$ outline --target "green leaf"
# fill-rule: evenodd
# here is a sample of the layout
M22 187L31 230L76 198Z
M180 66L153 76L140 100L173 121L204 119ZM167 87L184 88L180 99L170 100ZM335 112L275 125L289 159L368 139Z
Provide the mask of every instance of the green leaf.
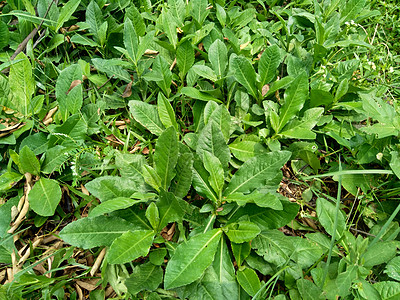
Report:
M30 207L38 214L42 216L50 216L54 215L57 206L61 199L62 193L59 185L57 181L50 179L42 178L36 182L29 194L29 199Z
M178 145L177 134L175 128L171 126L164 131L159 137L156 143L154 158L155 169L157 173L161 179L161 185L164 189L168 188L172 179L175 175L175 167L177 163L178 157Z
M9 100L5 105L10 108L18 111L26 116L31 114L33 109L31 106L31 102L32 96L35 90L35 82L33 76L31 63L30 62L23 52L22 52L16 56L15 60L20 60L18 63L11 65L10 69L9 78L9 83L10 93L8 98Z
M226 67L228 64L228 54L227 49L225 45L221 40L217 39L210 45L208 55L209 60L214 71L218 78L220 78L224 77L225 73Z
M129 103L130 112L135 120L143 126L147 128L150 132L156 135L160 135L164 131L164 127L159 118L158 113L156 107L147 103L135 100L131 100Z
M178 200L173 194L169 192L165 192L164 190L160 190L160 194L159 199L156 203L158 208L160 220L159 223L159 230L163 228L172 222L180 222L183 217L185 212L181 202L182 200Z
M400 296L400 284L399 282L389 281L382 281L374 284L373 286L379 293L382 299L383 300L395 300L399 298Z
M40 173L40 165L39 161L34 153L28 146L24 146L20 151L19 156L19 165L21 169L21 173L30 173L33 175L39 175Z
M173 126L176 131L178 131L178 125L176 121L175 113L168 99L161 93L159 93L157 103L158 113L160 120L165 127L167 128Z
M72 36L71 41L73 43L87 46L94 47L99 47L100 45L96 42L86 36L83 36L77 33L76 33Z
M155 189L157 191L159 191L161 187L161 178L157 173L154 168L151 167L147 165L143 165L142 170L142 174L144 178L145 182Z
M208 152L212 154L219 159L223 168L226 169L230 160L230 153L228 145L226 144L225 139L217 123L212 121L205 126L199 135L199 140L197 145L196 152L201 158L204 152Z
M249 242L238 244L231 242L231 246L233 254L235 258L237 264L239 268L247 257L248 257L251 251L251 247Z
M282 210L278 210L267 208L261 210L259 206L252 204L247 204L244 208L240 208L233 216L231 220L234 222L238 221L242 216L247 216L250 221L254 223L262 230L278 228L284 226L294 219L297 214L299 210L299 205L288 201L282 201L283 208Z
M238 299L238 293L239 289L236 281L234 265L233 265L226 239L225 239L223 235L219 241L217 250L215 256L214 260L211 266L214 270L216 275L216 280L213 280L214 283L218 283L218 285L221 290L222 295L224 299Z
M205 169L209 172L210 176L209 178L209 182L211 186L217 195L221 195L223 186L224 184L224 171L220 162L217 157L216 157L211 153L207 151L203 152L203 160Z
M159 55L158 55L154 61L152 66L153 68L153 72L156 72L158 79L156 82L157 84L162 90L167 97L171 96L170 95L171 90L170 88L172 80L172 73L170 69L170 67L168 63L163 56Z
M72 1L67 1L63 7L61 8L60 13L58 18L56 27L55 31L57 32L64 24L66 22L69 20L78 7L81 1L82 0L70 0Z
M104 20L102 12L96 1L92 0L89 4L86 9L86 22L89 26L90 32L94 34L94 36L98 38L98 34L100 26L103 24Z
M218 103L222 103L223 102L218 99L213 97L207 93L199 91L199 90L193 87L184 87L180 90L182 94L194 99L205 101L214 101Z
M280 170L289 159L291 155L291 153L287 151L282 151L278 152L273 152L259 155L245 162L234 175L224 192L225 197L236 192L248 193L268 182L274 181L278 173L280 175Z
M251 222L247 221L241 221L237 223L231 223L227 226L224 229L224 231L230 240L231 241L238 244L251 241L253 239L260 233L260 228L255 224Z
M312 130L319 120L324 112L324 108L320 107L317 107L306 110L302 119L300 120L296 120L286 125L280 133L282 135L289 138L306 139L316 139L316 134Z
M188 40L186 40L178 46L176 53L177 66L178 66L180 72L180 76L183 80L184 77L192 66L194 62L195 58L192 43Z
M355 20L356 16L362 12L366 4L366 0L350 0L348 1L347 1L345 6L343 10L341 12L341 22L349 21L354 20Z
M207 9L208 3L208 1L206 0L194 0L192 1L191 2L192 6L191 10L191 14L195 20L200 24L198 25L203 25L203 23L208 15L210 11L210 10Z
M217 203L218 199L215 194L209 182L208 177L209 179L209 174L205 168L201 160L199 159L194 161L193 176L193 186L198 193L203 196L211 200L212 202Z
M2 21L0 21L0 36L2 37L0 41L0 49L1 51L4 47L8 46L9 42L10 35L9 30L7 24Z
M215 229L205 233L196 235L187 241L179 245L176 249L173 256L170 260L167 266L165 275L164 286L167 289L171 289L188 284L198 279L209 265L213 262L214 258L222 233L222 229Z
M302 298L303 299L323 299L322 294L321 296L322 291L320 288L315 285L312 281L305 279L298 279L296 283L297 287Z
M69 224L60 231L60 236L65 242L74 246L86 249L102 246L110 246L115 239L123 234L132 230L132 224L118 217L99 216L92 218L83 218Z
M126 82L131 82L131 79L129 73L125 70L129 65L129 63L121 60L119 59L110 59L92 58L92 61L95 67L98 71L103 72L110 78L114 76L115 77L123 80Z
M201 77L211 80L213 82L217 81L218 80L217 76L213 70L209 67L204 65L194 65L193 67L192 65L192 70L198 75Z
M138 53L139 42L138 39L135 29L133 26L132 21L128 18L126 18L124 24L124 45L131 60L135 63L139 60Z
M289 88L285 91L284 100L284 104L281 106L279 114L279 122L274 129L278 134L285 125L286 125L289 120L296 116L303 106L308 96L308 77L306 73L302 73L296 77L291 84Z
M162 22L163 29L167 36L169 41L172 45L174 49L176 49L178 38L176 29L177 25L174 17L170 11L166 11L164 9L161 15L163 24Z
M83 103L82 83L82 72L81 68L78 64L74 64L69 66L61 72L57 79L56 86L56 97L59 104L61 114L64 121L66 120L70 114L74 114L78 112L81 108Z
M89 216L90 217L95 217L118 210L124 209L130 207L135 204L142 202L136 199L122 197L118 197L102 203L97 206L92 210L90 211Z
M151 263L146 263L135 267L132 272L129 278L125 279L125 284L128 290L131 295L135 295L141 291L144 290L152 291L156 290L158 286L162 283L163 277L163 271L160 266L156 266ZM149 300L154 298L148 297Z
M363 256L364 261L363 266L367 268L368 268L385 263L386 263L396 256L397 249L396 244L393 242L378 242L367 249Z
M400 256L396 256L398 257L395 257L388 262L384 271L384 273L388 275L389 277L398 281L400 281Z
M123 198L128 198L132 196L136 192L140 189L136 182L128 178L121 177L117 176L103 176L94 179L86 184L85 186L88 191L102 202L122 197Z
M327 200L322 198L317 198L317 205L316 210L319 221L324 228L328 234L333 235L334 230L334 225L336 212L336 208L334 204ZM345 229L346 224L345 217L341 211L339 211L336 232L336 240L339 240L343 233Z
M250 296L254 296L258 291L261 287L261 284L259 279L256 273L253 269L247 268L245 268L245 269L237 271L237 279L240 285Z
M146 26L142 16L134 4L128 7L125 11L125 17L129 18L131 21L134 27L134 29L137 35L140 36L144 36L146 32Z
M263 147L261 143L253 141L236 141L230 144L229 143L229 148L234 156L239 160L244 162L254 157L263 153L267 152L267 150Z
M68 160L69 155L66 147L60 145L56 145L56 146L49 149L45 152L45 157L43 162L41 168L42 173L49 174L59 170L64 163Z
M8 235L7 231L10 227L10 224L12 221L13 214L12 213L15 208L17 208L19 200L19 197L15 197L7 200L4 204L0 206L0 237L2 240ZM1 182L1 178L0 176L0 180ZM11 261L11 256L10 259Z
M154 230L157 230L159 225L160 220L158 208L154 202L153 202L147 207L146 212L146 217L152 226Z
M273 45L269 47L265 49L265 50L261 56L258 65L258 74L259 72L261 78L260 82L262 87L263 86L269 83L273 80L276 75L276 72L279 66L281 61L280 50L278 46L277 45Z
M137 230L135 231L128 231L124 233L113 241L109 250L107 254L107 261L112 264L121 264L129 262L143 256L147 255L152 244L155 233L151 230Z
M186 14L186 9L185 4L183 0L168 0L168 3L169 11L175 19L178 25L179 26L183 26L183 22Z
M258 99L258 92L256 84L256 74L254 69L252 65L247 58L241 56L237 56L232 59L231 66L233 73L236 80L247 89L248 92L256 99Z
M176 175L172 181L170 189L178 198L182 198L186 196L191 186L192 181L193 163L193 153L189 150L187 146L180 144L180 149L177 163L176 168Z

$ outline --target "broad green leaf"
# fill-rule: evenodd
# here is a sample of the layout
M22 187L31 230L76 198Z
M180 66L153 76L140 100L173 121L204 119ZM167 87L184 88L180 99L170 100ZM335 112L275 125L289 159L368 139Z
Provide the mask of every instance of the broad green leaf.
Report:
M245 162L234 175L224 192L224 195L227 196L233 193L238 192L246 193L251 192L255 189L263 185L267 182L273 181L279 173L284 164L289 160L291 153L287 151L281 151L279 152L273 152L259 155Z
M209 178L209 182L211 186L217 195L221 195L223 186L224 184L224 171L220 162L217 157L215 157L212 153L205 151L203 153L203 161L205 169L207 170L210 175Z
M167 36L169 41L172 45L175 50L178 42L177 29L176 31L177 24L174 17L171 12L163 10L162 15L161 13L163 25L163 29Z
M219 78L220 78L224 77L227 64L228 64L228 58L227 49L225 45L221 40L217 39L210 45L208 55L209 60L213 69L218 77Z
M397 249L396 244L393 242L378 242L367 249L363 256L363 265L367 268L386 263L392 259L396 255Z
M85 185L86 189L94 196L98 198L102 202L122 197L123 198L128 198L132 196L136 192L140 189L137 183L131 179L117 176L101 176L89 182Z
M156 107L147 103L135 100L131 100L129 103L130 112L135 120L143 126L147 128L150 132L156 135L160 135L164 131L164 127L159 118L158 113Z
M162 183L162 180L155 170L155 169L147 165L143 165L142 170L142 174L145 181L148 184L152 187L157 191L159 191L162 186L161 181Z
M209 179L209 174L205 168L201 160L197 158L194 162L193 169L193 186L198 193L203 196L211 200L212 202L217 203L218 199L214 191L209 182L208 177Z
M284 127L280 133L282 135L289 138L306 139L316 139L316 134L312 130L318 122L324 112L324 108L320 107L317 107L306 110L302 119L300 120L295 120Z
M12 217L13 206L15 209L18 205L19 199L20 201L19 197L9 198L1 207L0 205L0 237L2 240L8 235L7 230L11 227L10 222L11 224L13 215ZM1 176L0 179L1 181Z
M81 67L77 64L73 64L68 67L61 72L57 79L56 86L56 90L55 90L57 101L59 104L61 114L64 121L66 120L70 114L74 114L78 112L81 108L83 103L82 84L82 72Z
M190 41L186 40L178 46L176 53L176 58L178 69L179 67L180 75L181 79L185 78L184 77L192 66L193 64L195 59L193 47Z
M248 92L257 100L259 96L258 91L256 84L256 74L254 69L252 65L248 59L244 57L240 56L235 56L231 62L231 66L233 74L236 80L247 89Z
M299 205L288 201L282 201L283 209L281 210L277 210L268 208L262 209L256 205L252 204L247 204L244 208L240 208L233 216L231 220L234 222L238 221L242 216L247 216L250 221L254 223L262 230L279 228L287 224L294 219L297 214L299 210Z
M162 283L163 277L163 271L160 266L156 266L151 263L147 263L136 266L129 277L125 280L125 284L128 290L131 295L135 295L143 290L153 291ZM148 297L149 300L154 298Z
M92 210L90 211L89 216L90 217L95 217L118 210L124 209L130 207L135 204L142 202L142 201L135 199L122 197L118 197L102 203L97 206Z
M121 264L129 262L143 256L146 256L148 253L152 244L155 232L151 230L138 230L134 231L128 231L124 233L113 241L109 250L107 254L107 261L112 264Z
M170 69L170 67L168 63L163 56L159 55L158 55L155 60L152 66L153 68L153 72L157 72L159 80L156 81L157 84L162 90L167 97L169 97L171 90L170 88L172 80L172 73Z
M103 15L101 10L96 1L92 0L89 4L86 9L86 22L89 26L90 32L94 34L95 37L98 38L98 33L99 29L103 23L104 21Z
M400 256L396 256L388 262L384 271L384 273L388 275L389 277L398 281L400 281Z
M275 192L261 193L257 191L247 194L237 193L233 193L226 197L222 198L228 202L236 202L240 207L248 203L254 203L260 207L266 207L271 208L277 210L282 210L283 207L278 195Z
M193 163L193 154L186 145L180 144L180 149L177 163L176 168L176 175L172 180L170 189L178 198L182 198L186 196L191 186L192 181Z
M40 171L40 165L39 161L34 153L28 146L24 146L20 151L19 156L19 165L21 169L21 173L30 173L33 175L39 175Z
M142 167L145 163L145 157L140 154L132 154L128 153L116 152L115 157L115 164L120 173L121 177L128 177L132 180L137 181L143 181L142 171Z
M208 102L204 110L204 122L206 126L209 122L215 122L219 127L224 137L226 143L229 143L228 142L230 138L231 120L231 116L228 110L225 105L217 105L216 109L214 109L211 113L207 113L209 112L209 107L217 104L214 102Z
M38 132L30 135L25 138L21 143L20 148L21 149L25 146L27 146L32 150L35 155L38 155L44 153L48 148L48 144L47 135L42 132Z
M71 41L73 43L87 46L94 47L99 47L100 45L96 42L92 40L92 39L86 36L83 36L77 33L76 33L72 36Z
M322 291L320 288L315 285L312 281L305 279L298 279L296 283L297 287L302 298L303 299L315 299L315 300L319 299L323 299L323 296L321 295Z
M72 1L67 1L63 7L61 8L60 13L58 18L56 27L55 31L57 32L63 25L63 24L69 20L78 7L81 1L82 0L70 0Z
M157 173L161 179L161 185L164 189L168 188L172 179L175 175L175 167L177 163L178 157L178 145L177 134L175 128L171 126L164 131L159 137L156 143L155 150L154 159L155 169Z
M214 101L218 103L222 103L222 101L214 97L207 93L200 91L197 89L193 87L184 87L181 89L181 93L184 95L194 99L205 101Z
M199 135L199 139L196 150L197 154L202 157L204 152L208 152L212 154L219 159L223 168L226 169L230 160L230 153L229 148L225 141L225 139L218 125L213 120L205 126Z
M316 210L318 217L319 221L324 228L328 234L332 235L335 230L334 225L336 216L336 208L334 204L327 200L322 198L317 198L317 206ZM345 229L346 225L345 217L340 210L337 217L338 223L337 221L336 234L336 240L339 240L343 233Z
M357 16L357 15L361 13L366 5L366 0L348 0L344 8L341 12L341 20L342 22L354 20Z
M238 244L231 242L232 254L233 252L234 257L239 268L247 257L248 257L251 251L251 243L247 242L239 244Z
M168 0L168 3L169 11L175 19L178 25L179 26L183 26L183 22L186 14L186 9L185 4L183 0Z
M379 292L380 295L382 300L395 300L399 298L400 296L400 284L399 282L391 281L381 281L379 282L378 282L373 285L375 289Z
M193 67L192 65L192 70L198 75L201 77L211 80L213 82L217 81L218 80L217 76L213 70L209 67L204 65L194 65Z
M160 220L158 208L154 202L153 202L147 207L146 212L146 217L151 225L152 225L153 229L157 231Z
M33 109L31 105L32 96L35 90L35 82L33 77L32 68L31 64L28 57L22 52L16 56L15 60L20 60L18 63L11 65L10 69L9 78L9 83L10 93L8 97L9 101L4 105L21 113L26 116L32 113Z
M209 265L213 262L214 258L222 233L222 229L215 229L205 233L196 235L187 241L179 245L176 249L173 256L170 260L167 266L165 275L164 286L167 290L188 284L198 279Z
M41 169L42 173L49 174L59 170L64 163L68 160L69 155L66 147L60 145L56 145L56 146L51 148L46 151L44 160L42 164Z
M60 231L60 236L65 242L74 246L86 249L102 246L110 246L115 239L123 234L132 230L132 224L118 217L99 216L92 218L83 218L69 224Z
M241 243L248 242L255 238L260 232L260 231L259 227L255 224L251 222L247 221L241 221L237 223L232 223L225 227L224 230L225 233L232 242L237 243Z
M127 208L115 211L111 213L110 212L110 216L121 218L125 220L131 224L131 231L133 227L136 230L153 230L147 219L145 215L145 210L141 209L140 207L135 205ZM146 201L147 202L148 198Z
M286 125L289 120L296 116L303 106L308 96L308 91L309 87L308 82L308 76L304 73L299 74L293 81L290 86L285 92L284 98L284 102L280 109L279 114L279 122L274 130L278 133L280 132L282 128Z
M175 113L168 99L161 93L159 93L158 96L157 105L158 113L160 120L166 128L173 126L173 127L177 132L178 130L178 125L176 121Z
M267 151L261 144L261 143L253 141L240 141L236 142L236 141L228 145L230 149L230 150L235 157L239 160L244 162L254 157L263 153L267 152Z
M135 31L138 36L144 36L146 32L146 26L144 22L143 18L138 10L134 4L133 3L130 7L125 10L125 17L129 18L131 21L134 27Z
M261 287L261 284L259 279L256 273L253 269L247 268L245 268L245 269L237 271L237 279L240 285L250 296L254 296L258 291Z
M261 78L260 83L261 83L261 87L269 83L273 80L276 75L276 72L279 66L281 61L280 50L278 46L277 45L273 45L269 47L265 49L265 50L261 56L258 65L258 72Z
M0 50L1 50L9 44L9 40L10 36L9 30L7 24L2 21L0 21L0 36L2 37L0 40Z
M198 25L203 25L204 20L205 20L208 15L210 11L208 8L207 10L208 2L207 0L194 0L192 1L191 2L192 5L191 10L191 14L195 20L200 24Z
M124 24L124 45L127 52L132 61L136 64L139 59L138 54L139 41L134 27L133 26L132 21L128 18L126 18Z
M215 272L217 279L213 282L218 284L222 293L224 299L238 299L238 291L239 291L235 276L235 271L230 254L230 251L223 235L219 241L217 250L215 255L214 260L210 268L213 268Z
M153 264L159 266L161 266L164 262L165 256L167 255L167 251L166 248L154 248L156 249L152 249L149 254L149 261Z
M124 80L126 82L131 82L131 79L129 74L126 70L126 69L129 65L129 63L121 60L119 59L111 59L93 58L92 61L95 67L98 71L103 72L110 78L113 76L120 79Z
M29 203L31 208L38 214L42 216L50 216L54 215L57 206L61 199L62 193L59 185L57 181L50 179L42 178L36 182L29 194Z
M160 190L160 194L159 199L156 204L158 208L160 221L159 222L159 229L163 228L172 222L180 222L183 217L185 212L181 202L179 202L184 200L179 200L171 193Z

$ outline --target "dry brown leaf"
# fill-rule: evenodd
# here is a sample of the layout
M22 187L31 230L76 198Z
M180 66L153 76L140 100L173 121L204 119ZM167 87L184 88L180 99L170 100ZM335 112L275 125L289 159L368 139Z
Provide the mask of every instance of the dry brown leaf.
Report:
M97 283L100 279L91 279L93 280L83 281L76 281L77 285L78 285L82 288L86 290L91 291L95 290L98 286L96 285Z
M0 129L0 137L3 137L8 135L19 129L25 125L26 124L21 122L7 127L3 129Z
M74 80L73 82L72 80L70 87L66 93L67 96L71 90L82 83L82 80Z
M268 92L270 88L269 84L265 84L262 88L262 96L264 97Z
M248 46L250 42L251 41L249 41L241 45L240 46L240 50L242 50Z
M157 55L159 52L155 50L147 49L144 54L147 55Z
M128 83L122 95L123 98L126 98L131 96L132 94L132 87L133 81L132 81Z

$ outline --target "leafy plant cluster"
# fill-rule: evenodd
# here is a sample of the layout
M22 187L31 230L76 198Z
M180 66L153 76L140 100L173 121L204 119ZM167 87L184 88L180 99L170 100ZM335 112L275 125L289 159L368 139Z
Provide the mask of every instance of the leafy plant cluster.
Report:
M102 0L38 1L8 0L1 3L0 26L0 104L3 108L0 114L0 281L0 296L9 299L75 299L83 296L82 287L94 299L104 299L108 296L131 299L396 299L400 293L398 201L400 169L399 142L400 118L396 89L398 55L383 41L391 32L378 24L395 9L365 0L281 1L277 0L237 1L179 0L157 1ZM89 255L97 260L87 264ZM97 284L87 288L95 277Z

